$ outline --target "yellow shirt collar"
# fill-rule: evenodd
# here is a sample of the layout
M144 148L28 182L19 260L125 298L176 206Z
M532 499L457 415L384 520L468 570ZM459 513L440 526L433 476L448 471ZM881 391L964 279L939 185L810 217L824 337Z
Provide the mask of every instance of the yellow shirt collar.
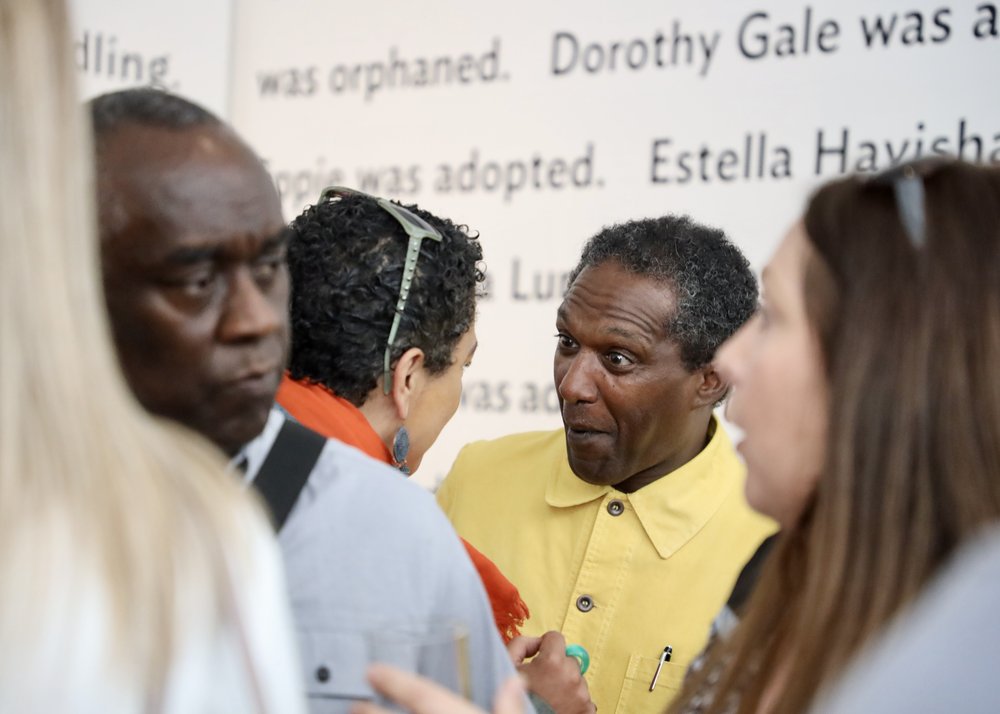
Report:
M555 466L546 486L545 498L548 505L558 508L572 507L611 496L630 503L647 535L661 558L666 559L695 535L709 520L739 481L733 475L732 461L736 458L728 437L713 416L709 426L710 438L704 449L686 464L631 494L620 493L610 486L589 484L574 475L565 457Z

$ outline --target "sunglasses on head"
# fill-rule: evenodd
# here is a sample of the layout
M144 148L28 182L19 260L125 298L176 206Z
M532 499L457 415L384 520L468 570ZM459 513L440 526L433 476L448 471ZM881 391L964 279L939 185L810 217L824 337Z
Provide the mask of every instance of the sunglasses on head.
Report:
M427 238L441 243L443 236L439 231L418 215L403 206L383 198L341 186L332 186L323 190L320 199L320 203L333 199L357 196L371 198L397 221L409 238L400 288L393 319L384 354L384 373L383 392L388 395L392 388L391 352L405 309L413 279L423 240Z
M902 164L874 175L867 180L870 185L892 187L899 217L911 245L916 249L922 248L926 240L926 231L925 180L943 166L950 164L949 160L942 158L929 158Z

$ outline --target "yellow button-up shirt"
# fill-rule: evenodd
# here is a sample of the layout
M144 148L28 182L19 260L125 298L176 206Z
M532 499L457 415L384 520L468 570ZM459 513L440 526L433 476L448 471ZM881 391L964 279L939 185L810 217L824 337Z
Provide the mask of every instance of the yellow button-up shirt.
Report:
M532 614L522 632L537 635L553 628L587 649L592 660L586 679L598 712L662 712L680 687L688 664L704 647L712 620L725 602L740 570L775 525L750 510L743 496L743 470L723 429L712 422L713 434L703 451L684 466L631 494L580 481L568 466L563 430L520 434L464 447L437 497L459 533L495 562L519 589ZM662 666L653 691L649 691L662 652L669 645L673 658Z

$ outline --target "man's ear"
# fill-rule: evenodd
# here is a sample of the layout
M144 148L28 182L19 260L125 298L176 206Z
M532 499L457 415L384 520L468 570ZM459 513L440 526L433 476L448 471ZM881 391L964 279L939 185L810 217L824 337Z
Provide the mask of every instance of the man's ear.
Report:
M398 418L403 422L407 419L411 406L423 387L423 368L425 355L421 349L413 347L403 352L392 372L392 386L390 395Z
M694 396L694 405L696 409L705 406L713 406L725 396L729 388L729 384L723 380L712 363L697 370L700 377Z

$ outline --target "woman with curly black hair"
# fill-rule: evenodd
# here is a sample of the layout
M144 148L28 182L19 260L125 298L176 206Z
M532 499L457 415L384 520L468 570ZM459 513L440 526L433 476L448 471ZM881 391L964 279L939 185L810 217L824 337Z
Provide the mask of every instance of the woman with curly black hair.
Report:
M278 402L300 422L326 436L338 439L408 474L419 466L421 458L459 407L463 369L471 362L477 343L474 326L478 285L483 281L482 252L476 236L460 226L412 206L407 207L348 189L332 188L293 221L288 256L291 284L291 351L289 370L278 393ZM486 557L465 544L488 592L500 634L509 642L529 613L515 588Z

